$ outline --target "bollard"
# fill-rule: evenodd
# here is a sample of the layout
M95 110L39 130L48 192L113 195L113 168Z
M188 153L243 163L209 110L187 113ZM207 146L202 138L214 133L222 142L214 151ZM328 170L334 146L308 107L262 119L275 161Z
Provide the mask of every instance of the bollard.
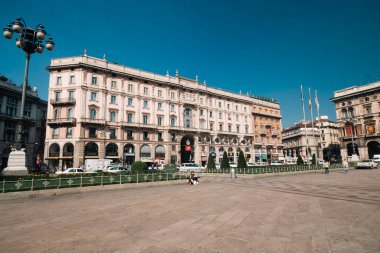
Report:
M234 179L236 178L235 168L231 168L230 170L231 174L231 178Z

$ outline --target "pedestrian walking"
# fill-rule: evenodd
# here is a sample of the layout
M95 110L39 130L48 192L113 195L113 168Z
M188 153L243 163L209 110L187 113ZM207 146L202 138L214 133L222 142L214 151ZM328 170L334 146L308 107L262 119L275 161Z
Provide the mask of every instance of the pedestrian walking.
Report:
M348 165L349 167L347 159L344 159L343 164L343 170L346 175L348 172Z
M329 174L329 167L330 165L328 161L326 161L328 160L324 161L323 165L325 172L325 174Z

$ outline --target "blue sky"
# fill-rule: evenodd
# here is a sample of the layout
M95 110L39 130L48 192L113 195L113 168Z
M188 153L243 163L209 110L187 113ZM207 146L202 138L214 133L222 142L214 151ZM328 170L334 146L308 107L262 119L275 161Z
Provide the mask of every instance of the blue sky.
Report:
M278 1L113 1L53 1L49 4L42 2L36 5L26 1L4 1L0 2L0 25L4 26L18 16L24 17L29 27L42 23L53 37L56 43L55 51L32 56L29 80L32 86L37 86L41 97L47 100L48 73L45 69L51 58L81 55L86 47L89 55L100 58L105 53L109 61L162 74L169 70L173 76L178 68L181 75L192 78L198 73L200 81L206 80L207 84L237 92L242 91L279 100L281 105L284 128L302 119L300 96L300 85L318 90L321 114L335 120L334 104L329 101L335 90L376 81L380 79L380 1L375 0L345 1L298 0ZM23 52L15 46L15 41L2 38L0 42L0 72L19 84L23 81L24 59Z

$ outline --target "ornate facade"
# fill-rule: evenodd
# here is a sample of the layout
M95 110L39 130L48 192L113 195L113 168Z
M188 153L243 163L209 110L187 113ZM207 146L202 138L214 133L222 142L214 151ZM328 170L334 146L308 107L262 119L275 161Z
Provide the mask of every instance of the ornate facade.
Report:
M334 92L334 97L330 100L335 103L337 120L339 131L339 138L343 157L346 158L351 159L352 155L358 155L360 159L365 159L372 158L374 154L380 154L380 82L378 82L360 86L355 86Z
M171 163L195 162L205 164L210 153L219 163L225 150L231 162L237 162L238 153L242 150L249 161L254 161L257 133L253 128L253 120L252 109L254 104L259 104L276 112L276 134L281 127L279 103L266 101L247 95L237 94L208 86L198 82L198 77L194 80L180 76L177 71L175 76L157 74L128 67L85 55L83 56L53 59L48 69L50 71L48 117L47 121L45 154L50 166L62 169L72 166L81 166L88 158L109 158L117 162L130 164L137 160L148 162ZM280 147L281 139L279 135L271 135L269 139L273 148ZM259 145L266 146L266 140Z

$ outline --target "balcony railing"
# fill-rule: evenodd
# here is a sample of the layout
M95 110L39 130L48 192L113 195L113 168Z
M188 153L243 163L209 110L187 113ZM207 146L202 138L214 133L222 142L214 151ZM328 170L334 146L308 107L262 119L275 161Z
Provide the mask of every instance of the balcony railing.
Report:
M72 125L76 124L76 118L70 117L72 118L59 118L51 119L47 119L47 123L48 125L61 124L72 124Z
M103 119L89 118L83 118L82 117L81 122L85 123L94 124L98 124L103 125L107 122Z
M74 105L76 104L76 102L75 98L71 98L67 99L50 99L50 102L53 106Z

